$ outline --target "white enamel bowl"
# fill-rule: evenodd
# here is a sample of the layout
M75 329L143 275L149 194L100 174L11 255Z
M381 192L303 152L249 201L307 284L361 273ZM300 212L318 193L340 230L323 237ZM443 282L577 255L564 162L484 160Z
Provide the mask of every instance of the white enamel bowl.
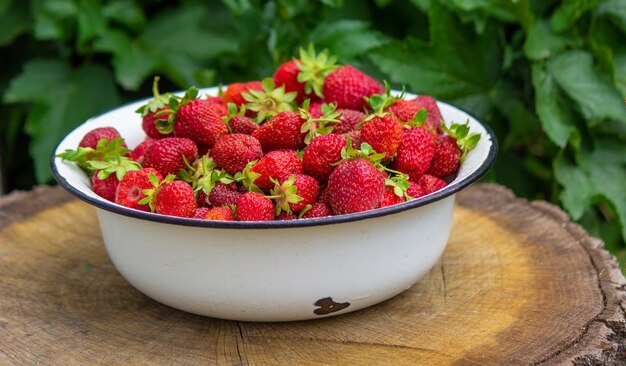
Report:
M404 204L360 213L308 220L264 222L222 222L170 217L129 209L102 199L91 191L88 176L72 163L63 162L53 156L67 149L75 149L84 135L95 127L112 126L118 130L131 148L144 139L139 115L133 112L146 100L129 104L90 119L67 135L53 152L51 163L53 173L60 185L79 198L96 207L103 239L110 258L117 269L134 287L151 298L178 309L206 316L243 321L286 321L312 319L355 311L388 299L408 289L432 268L443 252L449 236L455 193L469 185L485 173L493 162L496 151L496 140L491 130L463 111L444 103L438 103L446 123L462 123L469 119L471 131L482 134L479 145L468 154L456 178L443 190ZM216 88L201 90L205 94L215 95Z

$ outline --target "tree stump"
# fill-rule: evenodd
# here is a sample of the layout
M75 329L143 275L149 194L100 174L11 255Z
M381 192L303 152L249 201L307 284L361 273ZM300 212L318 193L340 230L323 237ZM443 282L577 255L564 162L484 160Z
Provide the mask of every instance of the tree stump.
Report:
M570 222L561 210L545 202L528 202L514 197L507 189L494 185L474 185L457 196L453 229L447 249L438 264L423 279L407 291L379 305L345 315L302 322L274 323L246 323L207 318L179 311L152 301L129 285L114 268L106 255L93 208L57 188L42 187L31 192L11 194L0 199L0 365L53 365L96 364L138 365L166 364L289 365L359 364L366 365L526 364L625 365L625 304L626 282L613 257L608 254L599 240L589 237L581 227Z

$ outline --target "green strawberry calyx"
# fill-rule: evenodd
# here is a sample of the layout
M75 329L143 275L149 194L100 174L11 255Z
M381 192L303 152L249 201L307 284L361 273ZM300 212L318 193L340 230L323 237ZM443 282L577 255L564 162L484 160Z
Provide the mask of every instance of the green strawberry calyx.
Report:
M167 116L167 118L159 119L155 119L155 124L159 133L164 134L169 134L173 132L173 127L177 112L179 108L187 104L198 97L199 89L192 85L185 93L182 97L174 95L170 95L167 104L167 108L160 109L155 114L156 117L161 116Z
M91 173L96 170L101 170L93 167L94 162L98 166L110 162L116 162L113 164L128 166L133 165L126 161L133 161L125 156L131 151L124 146L124 140L119 137L112 140L104 138L100 139L97 144L95 149L88 147L79 147L75 150L71 149L67 149L56 156L62 158L63 161L71 161L76 163L83 169Z
M333 124L341 123L342 122L338 119L341 115L341 113L336 111L336 104L322 104L322 116L318 118L313 118L309 112L310 99L306 99L302 107L298 109L301 118L305 121L301 127L301 132L306 134L304 138L305 145L309 145L312 139L323 134L331 134L334 128Z
M191 184L191 185L195 193L201 191L207 195L214 189L218 182L224 184L229 184L235 181L234 177L224 170L218 169L213 159L205 155L195 162L193 166L189 164L183 156L188 169L182 169L178 172L181 179Z
M304 199L297 194L298 188L295 184L295 175L291 175L288 179L281 183L273 178L269 179L276 185L271 191L271 195L265 198L275 199L275 215L279 215L284 210L287 214L293 214L289 204L292 203L299 203Z
M241 182L247 191L260 193L261 195L265 193L253 182L261 176L261 174L256 172L251 171L251 168L256 164L258 160L253 160L248 163L242 171L235 174L234 179L237 182Z
M365 159L374 165L378 170L382 171L386 169L382 164L382 160L386 155L386 153L376 153L374 149L368 143L364 142L361 145L359 149L355 149L352 145L351 139L348 135L346 138L346 146L342 148L341 153L341 160L331 164L331 165L335 166L346 160L362 158Z
M322 91L324 80L329 73L333 71L338 67L337 63L337 57L330 54L327 48L318 54L316 52L313 44L309 44L308 49L300 48L299 53L299 59L295 60L296 65L300 71L297 76L297 81L300 83L304 83L304 91L306 95L314 94L320 97L324 97Z
M141 192L145 195L138 203L143 205L147 203L151 211L151 212L155 212L156 202L156 196L158 195L158 191L166 184L172 182L176 179L176 175L172 174L168 174L163 180L159 181L158 177L153 173L149 173L149 180L153 187L154 188L145 189Z
M462 151L461 159L460 160L462 163L465 160L467 153L476 147L481 137L479 133L474 132L470 134L469 122L468 118L464 124L459 124L453 123L448 127L444 124L442 124L442 130L455 139L458 146Z
M161 110L167 107L170 99L174 96L170 93L166 93L162 95L159 92L158 88L159 76L155 76L153 80L153 85L152 89L153 93L153 99L144 105L138 108L135 112L140 114L144 116L151 112L156 113Z
M383 81L385 88L385 94L375 94L369 97L365 97L366 102L368 103L370 107L373 112L366 120L371 119L375 117L379 117L387 113L386 110L398 100L403 99L405 93L405 89L404 85L400 96L391 96L391 89L390 85L387 81Z
M408 201L414 198L408 195L407 191L410 186L408 179L408 175L404 174L400 172L391 171L393 174L389 176L389 177L385 179L385 185L388 186L393 187L393 193L399 197L405 198ZM390 171L389 169L385 170Z
M273 79L268 77L262 80L262 90L249 90L242 93L243 98L248 102L245 105L247 109L256 113L255 122L259 124L281 112L286 111L294 111L297 92L285 92L284 85L275 89L275 84Z

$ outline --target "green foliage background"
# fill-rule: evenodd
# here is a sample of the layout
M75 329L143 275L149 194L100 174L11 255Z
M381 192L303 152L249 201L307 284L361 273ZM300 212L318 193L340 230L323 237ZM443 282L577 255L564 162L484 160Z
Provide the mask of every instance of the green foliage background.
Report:
M412 92L429 94L462 107L490 125L498 135L501 147L495 166L484 180L505 184L522 197L555 201L594 235L601 237L623 263L626 258L626 110L626 2L622 0L378 0L374 1L340 0L271 0L175 1L121 0L0 0L0 75L2 156L6 189L29 188L34 184L52 182L47 160L52 149L65 133L91 116L126 101L149 96L152 76L158 74L163 77L162 91L256 79L271 75L276 66L295 55L298 48L312 42L337 54L341 62L350 63L380 79L385 79Z

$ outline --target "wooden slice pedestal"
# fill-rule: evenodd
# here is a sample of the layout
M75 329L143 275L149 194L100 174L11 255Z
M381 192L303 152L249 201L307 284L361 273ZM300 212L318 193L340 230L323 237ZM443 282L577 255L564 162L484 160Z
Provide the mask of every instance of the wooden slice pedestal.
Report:
M528 202L514 197L508 190L494 185L474 185L457 196L452 235L443 257L427 276L409 290L381 304L350 314L310 321L282 323L244 323L200 317L161 305L138 292L121 277L107 258L93 208L57 188L39 188L32 192L13 194L0 199L0 365L80 365L103 364L126 365L195 365L199 364L256 365L448 365L527 364L626 365L625 280L615 262L599 241L589 236L556 207L543 202Z

